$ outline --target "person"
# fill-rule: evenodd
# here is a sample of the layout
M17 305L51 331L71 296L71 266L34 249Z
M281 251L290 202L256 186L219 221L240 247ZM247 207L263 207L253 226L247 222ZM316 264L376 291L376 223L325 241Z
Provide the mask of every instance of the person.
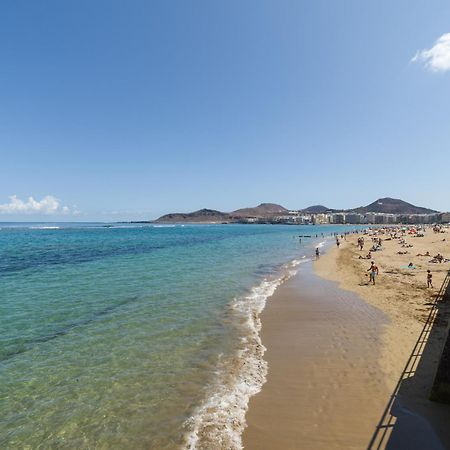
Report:
M432 275L430 270L428 268L427 273L427 287L429 288L433 288L432 281Z
M370 268L367 270L370 271L370 275L369 282L372 281L372 284L375 285L375 277L379 274L379 270L377 266L375 264L372 260Z
M362 237L361 236L358 240L358 244L360 248L361 252L363 250L364 246L364 238Z
M441 262L445 259L444 258L439 252L438 254L434 256L432 260L429 262L436 262L443 263Z
M336 244L339 249L340 243L340 242L338 238L336 240Z
M320 254L320 252L318 246L315 250L316 258L319 258Z

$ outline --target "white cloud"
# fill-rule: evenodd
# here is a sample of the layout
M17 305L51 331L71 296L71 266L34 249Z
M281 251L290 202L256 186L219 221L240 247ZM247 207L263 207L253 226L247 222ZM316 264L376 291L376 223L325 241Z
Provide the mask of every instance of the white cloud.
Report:
M53 196L45 196L39 202L30 196L27 201L21 200L15 195L9 197L9 203L0 204L0 214L33 214L37 213L49 215L58 214L68 214L72 211L66 206L62 206L59 200Z
M415 56L412 58L411 62L423 62L426 68L434 72L444 72L450 70L450 33L445 33L437 40L434 46L429 49L425 49L417 52Z

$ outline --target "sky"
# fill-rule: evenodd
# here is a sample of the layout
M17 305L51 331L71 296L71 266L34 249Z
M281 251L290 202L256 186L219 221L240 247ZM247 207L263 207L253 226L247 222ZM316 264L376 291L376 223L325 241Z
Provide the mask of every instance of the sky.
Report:
M293 210L320 203L332 208L353 208L387 196L443 211L450 211L450 2L442 0L376 0L302 0L190 1L92 0L62 1L6 0L0 4L0 221L32 220L149 220L168 212L185 212L205 208L227 211L273 201Z

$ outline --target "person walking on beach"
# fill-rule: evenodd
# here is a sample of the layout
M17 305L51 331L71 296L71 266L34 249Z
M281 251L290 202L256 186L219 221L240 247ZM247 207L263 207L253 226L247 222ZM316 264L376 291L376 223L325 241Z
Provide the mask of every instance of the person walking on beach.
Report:
M320 256L320 252L318 246L315 250L316 258L317 260Z
M378 274L379 274L379 270L377 266L375 264L372 260L370 268L368 270L370 273L369 284L371 280L372 282L372 284L375 285L375 279Z
M430 270L428 268L427 273L427 287L429 288L433 288L432 279L432 274Z

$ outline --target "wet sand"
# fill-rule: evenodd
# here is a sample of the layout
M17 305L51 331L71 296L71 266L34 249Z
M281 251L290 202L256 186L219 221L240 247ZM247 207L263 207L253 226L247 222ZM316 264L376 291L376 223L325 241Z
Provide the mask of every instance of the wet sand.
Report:
M262 325L262 342L268 348L264 356L269 366L267 381L260 393L251 398L247 415L248 428L243 434L244 449L272 450L281 449L311 450L320 449L361 449L367 446L390 392L385 382L385 377L378 363L381 331L388 319L382 312L359 299L355 294L339 289L336 283L324 280L315 275L311 265L304 264L297 275L278 288L261 315Z

